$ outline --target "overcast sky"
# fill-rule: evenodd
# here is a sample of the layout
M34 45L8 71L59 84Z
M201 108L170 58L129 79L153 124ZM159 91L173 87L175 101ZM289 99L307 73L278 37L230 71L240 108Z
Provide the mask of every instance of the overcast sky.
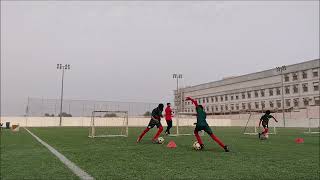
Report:
M319 1L299 2L295 1L283 2L222 1L186 2L173 1L153 2L117 2L103 1L91 2L87 1L73 2L54 1L48 2L15 2L1 1L1 107L3 115L24 113L27 97L59 98L61 85L61 72L56 69L56 63L70 63L72 69L65 74L65 98L72 99L82 99L151 102L165 102L173 100L173 91L176 87L176 83L172 78L172 73L178 72L183 74L182 86L194 85L219 80L227 76L235 76L273 68L277 66L296 63L319 58Z

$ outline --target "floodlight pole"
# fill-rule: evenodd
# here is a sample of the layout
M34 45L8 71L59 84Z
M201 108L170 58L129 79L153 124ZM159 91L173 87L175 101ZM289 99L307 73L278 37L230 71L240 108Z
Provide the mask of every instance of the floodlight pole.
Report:
M286 66L284 65L285 66L277 67L276 66L277 72L280 72L281 76L281 85L282 89L281 87L282 91L282 108L283 120L284 128L285 126L285 119L284 104L284 90L283 75L283 71L287 70L286 69Z
M62 124L62 117L63 101L63 97L64 81L64 74L65 70L70 70L70 64L64 64L66 65L58 64L57 65L57 69L62 70L62 80L61 91L60 106L60 115L59 115L60 117L59 126L63 125Z
M179 79L182 79L182 74L173 74L173 79L176 79L177 85L176 96L177 98L175 104L177 112L176 113L177 123L176 130L178 135L179 133L179 128L178 130L179 124L179 113L181 109L181 105L182 99L181 100L182 96L181 98L182 95L180 95L180 103L178 107L177 103L178 105L179 95Z

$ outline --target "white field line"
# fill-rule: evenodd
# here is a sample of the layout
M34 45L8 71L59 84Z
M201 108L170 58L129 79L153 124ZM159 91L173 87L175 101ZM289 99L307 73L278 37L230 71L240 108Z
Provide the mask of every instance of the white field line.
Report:
M95 179L80 168L75 164L68 159L63 155L60 153L55 149L35 135L26 128L23 128L27 131L38 141L50 151L63 163L75 174L81 179L84 180L93 180Z

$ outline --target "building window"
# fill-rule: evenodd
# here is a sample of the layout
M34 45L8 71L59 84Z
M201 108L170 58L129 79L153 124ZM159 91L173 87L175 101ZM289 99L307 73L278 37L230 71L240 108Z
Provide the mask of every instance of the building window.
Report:
M320 96L316 97L314 97L315 105L320 105Z
M304 105L307 106L309 105L309 98L303 98Z
M228 101L228 97L229 96L225 95L225 101Z
M258 91L254 91L255 96L257 99L258 95Z
M218 111L218 106L215 106L216 111Z
M235 97L237 101L239 98L239 96L237 95Z
M273 101L271 101L270 100L269 105L272 109L274 106L274 105Z
M288 82L289 80L289 75L287 74L285 74L284 77L285 82Z
M233 94L232 96L231 94L231 100L235 99L234 98Z
M290 94L290 86L286 86L285 89L285 94Z
M247 92L247 97L250 98L251 98L251 92L249 92L251 91Z
M314 91L319 91L319 82L313 82Z
M207 105L206 110L208 113L209 111L209 107Z
M265 95L265 90L261 90L260 93L261 93L261 97L264 97Z
M286 106L289 107L291 106L291 100L290 99L286 99L285 102L286 102Z
M231 109L233 112L234 108L234 104L231 104Z
M261 101L261 106L263 110L265 107L265 101Z
M295 98L293 101L294 103L294 107L298 107L299 105L299 98Z
M308 92L308 83L304 83L303 85L302 83L303 92Z
M279 95L281 94L280 88L277 88L276 90L276 94Z
M209 102L209 98L207 96L206 101L208 104Z
M245 93L242 93L242 99L245 99Z
M206 101L205 97L204 99L203 97L203 103L207 102Z
M248 109L251 110L251 103L248 103Z
M227 112L228 108L228 105L225 105L225 109Z
M293 93L298 93L298 84L294 85L293 86Z
M198 103L201 104L201 100L200 98Z
M242 109L245 110L246 108L246 107L245 103L242 103Z
M220 99L222 103L223 101L223 96L220 96Z
M298 80L298 73L296 72L291 74L293 75L293 81Z
M318 69L314 69L312 70L313 76L314 77L318 77Z
M269 89L269 96L273 96L273 89Z
M236 110L239 110L239 104L236 104Z
M259 109L259 102L255 102L255 108L258 109Z
M302 73L302 77L303 79L307 79L307 71L303 71Z
M214 102L214 97L211 97L211 102Z
M224 109L222 104L220 107L221 111L225 110Z
M277 100L276 102L277 104L277 108L281 108L281 100Z
M218 101L218 97L216 95L215 100L217 103Z

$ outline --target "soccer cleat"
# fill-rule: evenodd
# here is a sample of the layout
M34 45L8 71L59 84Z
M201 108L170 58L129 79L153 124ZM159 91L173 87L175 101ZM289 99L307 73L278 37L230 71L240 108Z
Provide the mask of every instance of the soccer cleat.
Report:
M167 132L165 132L165 134L167 137L169 133Z
M225 152L230 152L230 151L227 145L225 145L224 148Z
M141 140L139 137L136 142L137 143L139 143Z

